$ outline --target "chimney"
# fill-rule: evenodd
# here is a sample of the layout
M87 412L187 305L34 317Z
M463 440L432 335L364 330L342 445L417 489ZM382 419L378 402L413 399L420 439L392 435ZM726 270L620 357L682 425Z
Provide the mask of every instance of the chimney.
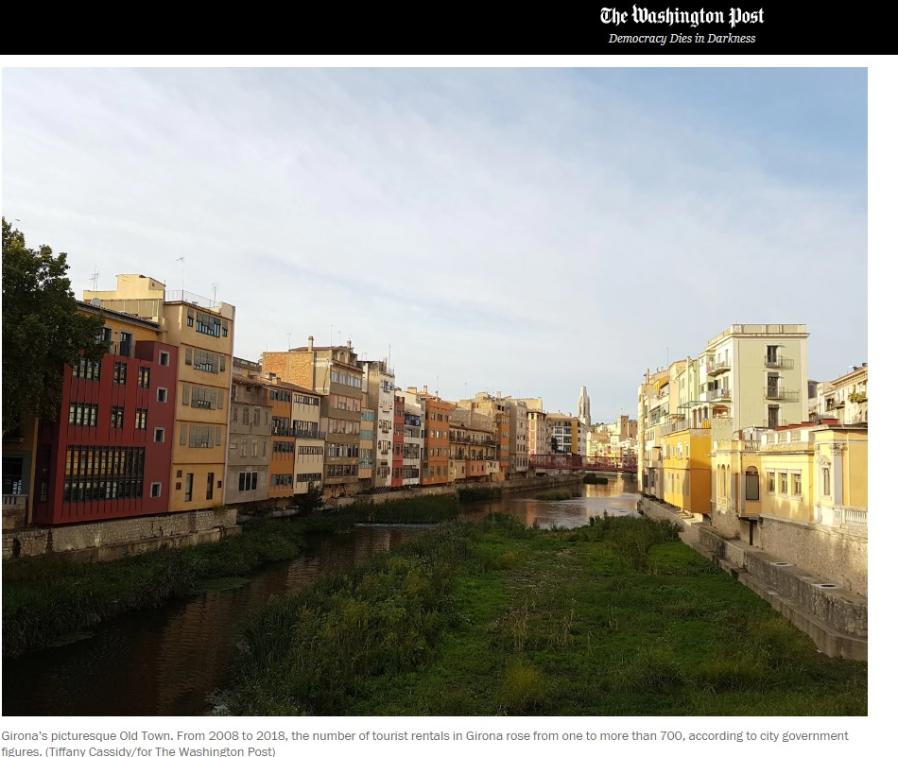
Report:
M314 340L313 336L310 335L308 338L308 349L311 353L313 350L314 344Z

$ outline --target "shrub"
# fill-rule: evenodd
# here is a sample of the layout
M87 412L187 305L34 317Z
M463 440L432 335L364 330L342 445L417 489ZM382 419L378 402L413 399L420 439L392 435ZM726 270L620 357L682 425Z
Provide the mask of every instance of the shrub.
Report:
M529 714L540 707L546 699L546 684L542 675L538 669L524 661L516 659L506 668L499 702L500 708L513 715Z

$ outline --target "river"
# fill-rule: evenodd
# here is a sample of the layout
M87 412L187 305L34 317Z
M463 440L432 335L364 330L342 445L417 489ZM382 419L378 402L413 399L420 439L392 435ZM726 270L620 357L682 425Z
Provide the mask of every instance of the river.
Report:
M59 647L39 650L14 660L3 661L3 715L196 715L210 712L210 695L226 683L228 667L244 621L265 605L272 596L300 591L323 575L345 570L379 553L393 548L421 532L421 527L357 527L350 533L318 538L301 557L262 569L237 588L214 590L152 610L135 611L102 625L88 638ZM636 515L635 482L611 477L607 485L583 485L581 497L552 503L521 496L464 506L463 520L478 520L493 512L510 513L530 526L569 528L587 524L590 517L607 513L618 516Z

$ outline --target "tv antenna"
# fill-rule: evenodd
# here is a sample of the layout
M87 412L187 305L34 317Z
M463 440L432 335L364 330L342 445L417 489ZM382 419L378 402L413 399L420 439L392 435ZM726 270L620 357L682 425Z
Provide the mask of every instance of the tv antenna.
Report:
M89 280L91 281L92 285L92 290L96 291L98 289L99 271L95 266L94 272L89 276Z

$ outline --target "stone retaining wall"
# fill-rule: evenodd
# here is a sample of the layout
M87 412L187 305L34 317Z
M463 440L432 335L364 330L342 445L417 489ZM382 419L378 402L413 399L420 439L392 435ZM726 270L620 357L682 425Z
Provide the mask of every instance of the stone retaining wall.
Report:
M805 525L765 517L760 520L758 545L767 552L822 576L852 592L867 596L867 534L818 525Z
M232 507L97 522L50 528L33 528L3 534L3 560L47 554L60 554L74 559L104 561L171 547L179 547L217 541L225 535L240 532L236 522L237 511Z

